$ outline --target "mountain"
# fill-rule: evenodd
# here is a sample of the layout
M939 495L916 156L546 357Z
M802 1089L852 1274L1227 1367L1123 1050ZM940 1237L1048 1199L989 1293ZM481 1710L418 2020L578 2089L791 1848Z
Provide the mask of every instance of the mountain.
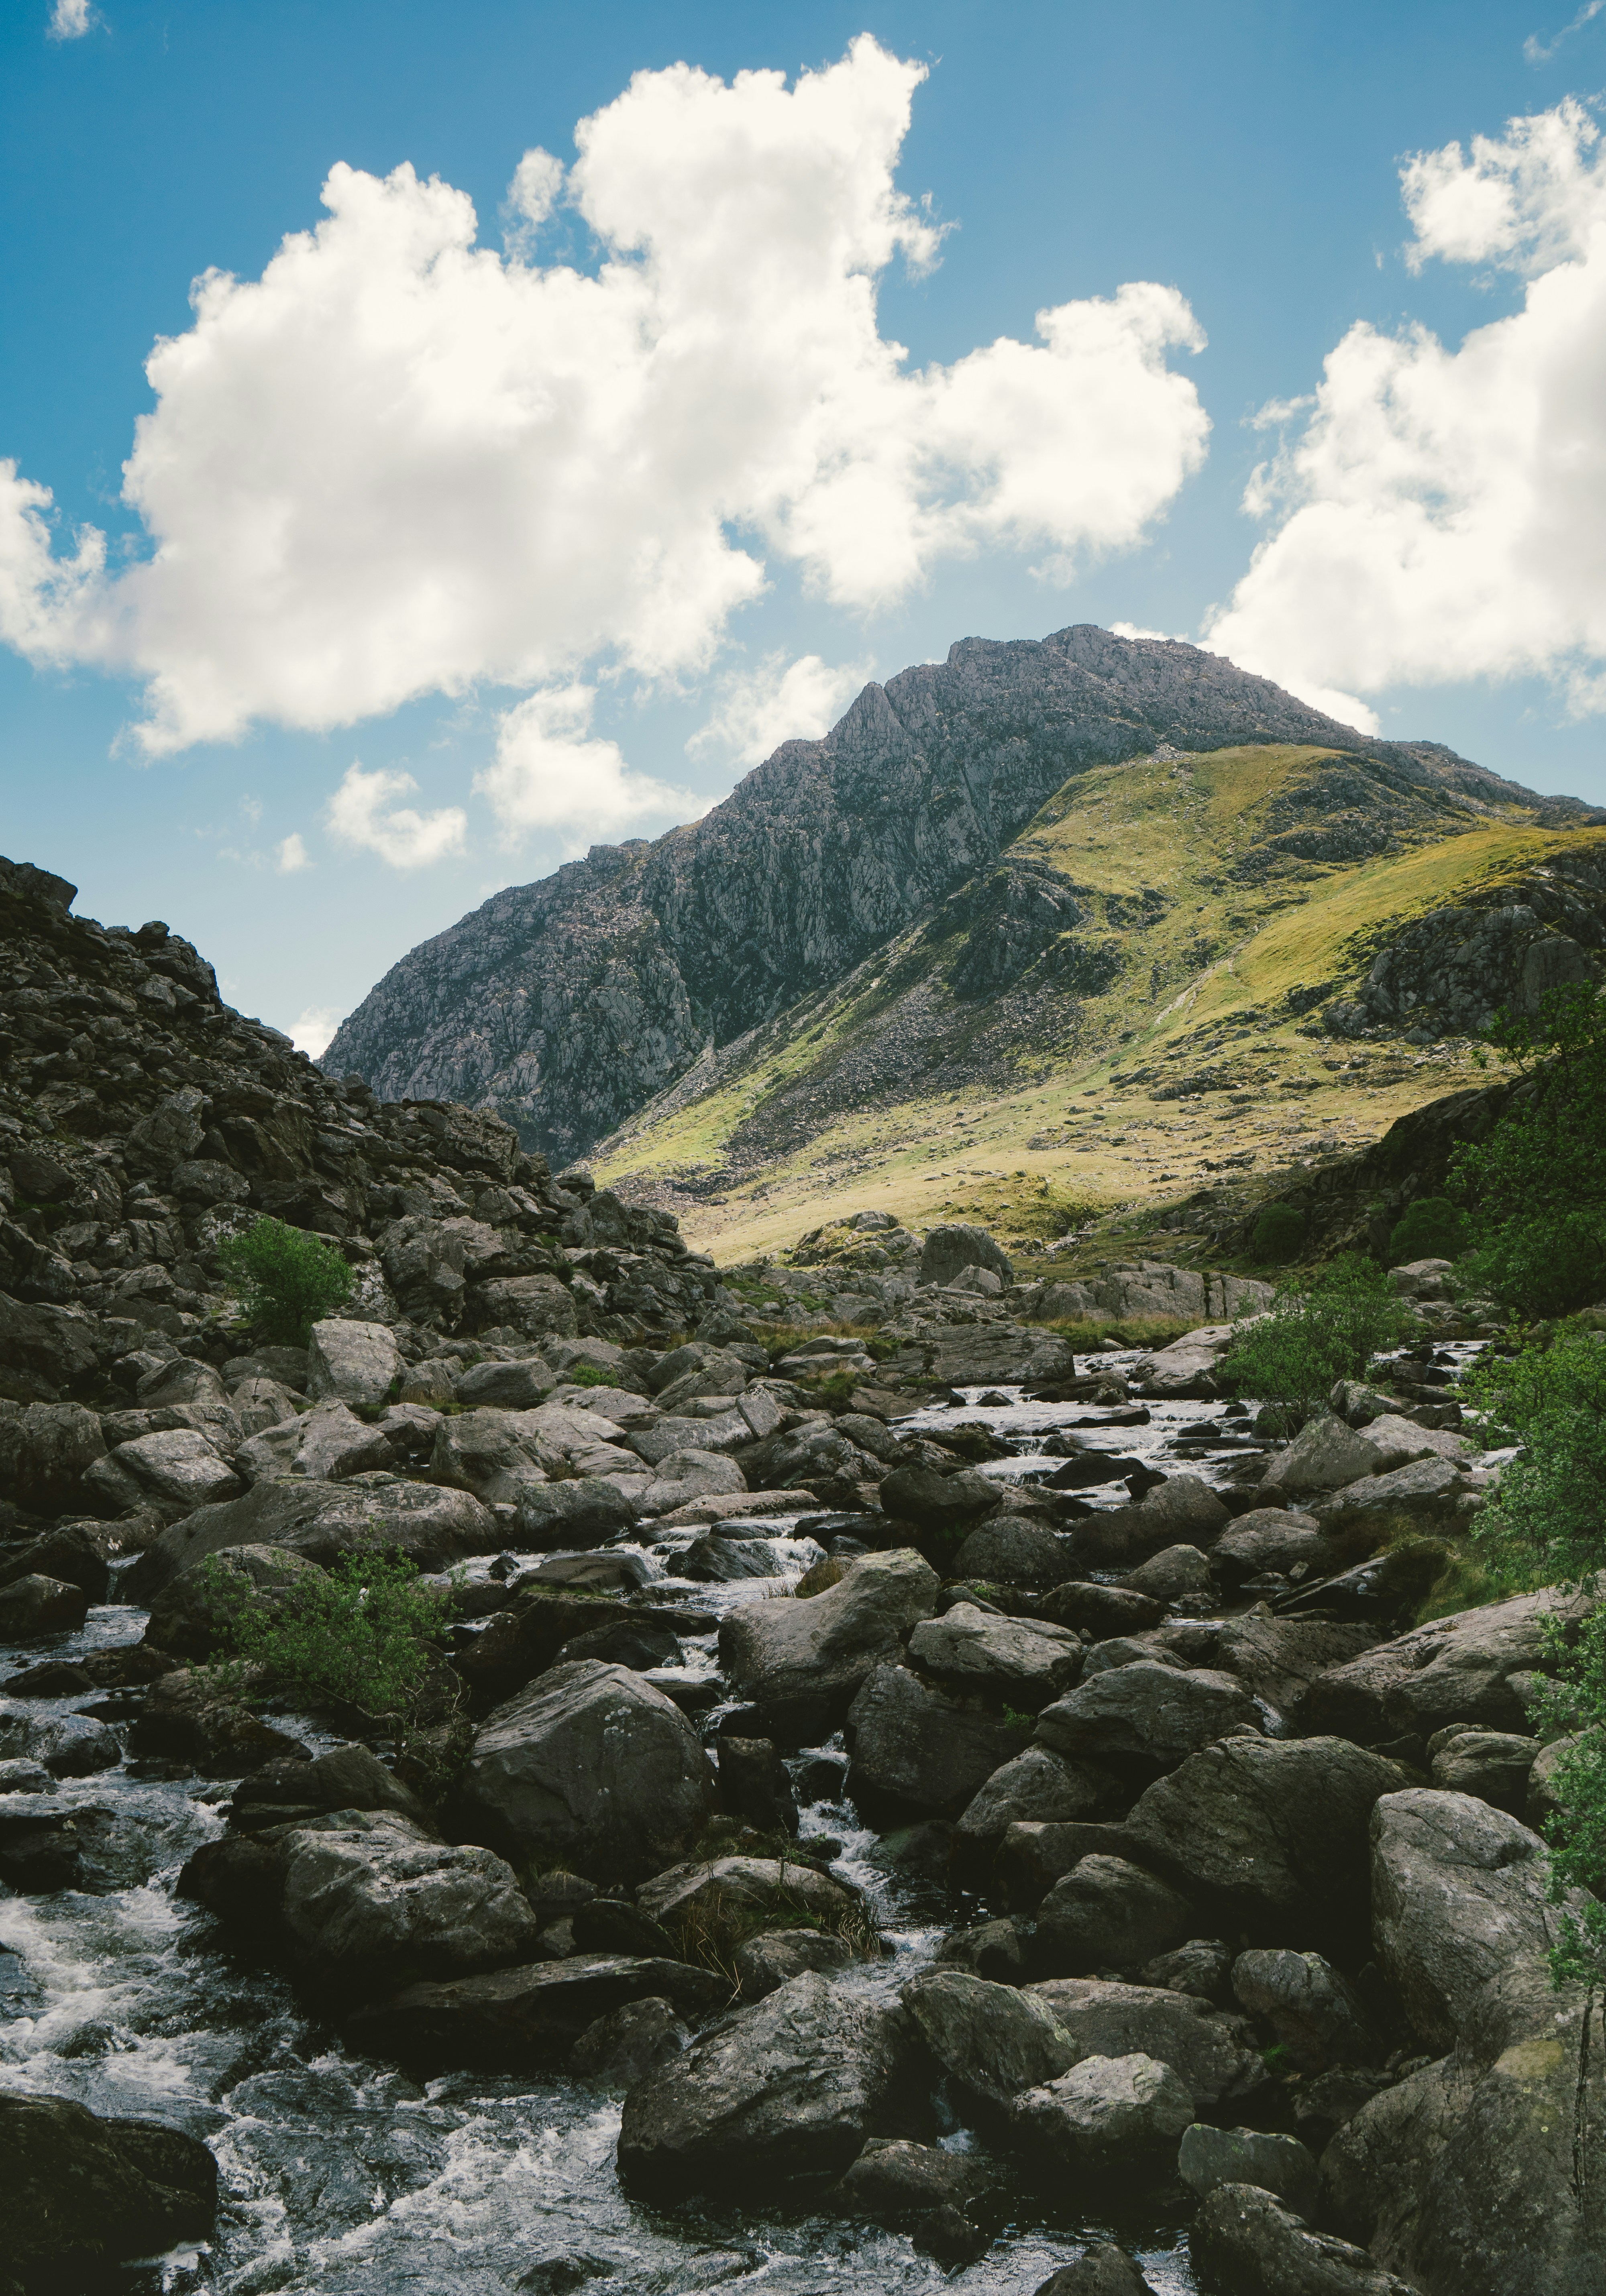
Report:
M537 883L508 889L397 964L344 1023L324 1058L327 1073L359 1072L382 1097L447 1097L496 1111L558 1164L579 1157L705 1055L825 988L1009 849L1069 777L1169 747L1196 753L1247 742L1327 745L1366 760L1364 784L1331 791L1336 833L1360 853L1389 840L1389 806L1404 804L1455 828L1513 806L1537 818L1547 802L1435 745L1367 742L1273 685L1194 647L1160 640L1126 640L1084 625L1037 642L960 641L946 658L867 687L823 740L786 742L703 820L656 840L600 847ZM1292 816L1277 835L1309 841L1310 818Z

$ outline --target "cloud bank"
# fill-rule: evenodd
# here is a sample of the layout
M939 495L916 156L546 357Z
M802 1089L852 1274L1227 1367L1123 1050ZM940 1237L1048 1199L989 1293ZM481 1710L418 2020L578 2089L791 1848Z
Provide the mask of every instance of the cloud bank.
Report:
M863 36L837 64L798 77L745 71L728 85L685 65L637 75L617 101L578 124L573 168L533 150L512 179L505 251L480 245L469 198L404 166L384 179L338 165L324 187L324 221L287 237L258 281L212 271L195 283L190 331L157 345L146 368L157 406L139 421L122 490L148 537L148 555L115 570L95 529L62 539L44 485L0 463L0 636L37 663L93 663L142 681L147 711L135 736L149 755L237 736L256 721L325 729L484 684L538 690L511 714L482 785L505 833L567 819L561 774L584 775L609 823L635 820L649 795L608 742L577 737L574 693L599 673L665 682L707 671L736 611L763 593L774 562L799 568L808 590L855 612L890 604L945 560L995 545L1039 554L1047 577L1138 540L1203 457L1209 424L1193 385L1168 359L1204 339L1176 289L1143 283L1039 312L1033 342L1001 340L921 371L878 328L875 283L897 258L918 269L937 261L942 233L893 181L922 70ZM450 817L389 811L372 775L348 776L331 815L337 834L393 858L451 849ZM595 272L537 260L540 228L561 199L594 235Z
M1526 280L1520 309L1471 332L1454 351L1420 325L1391 336L1357 324L1333 350L1299 430L1254 478L1245 502L1272 526L1226 608L1207 626L1205 643L1354 724L1376 726L1361 696L1397 685L1539 674L1558 680L1575 714L1606 709L1606 156L1591 117L1573 101L1509 125L1504 136L1415 156L1401 172L1413 266L1436 259L1508 271Z

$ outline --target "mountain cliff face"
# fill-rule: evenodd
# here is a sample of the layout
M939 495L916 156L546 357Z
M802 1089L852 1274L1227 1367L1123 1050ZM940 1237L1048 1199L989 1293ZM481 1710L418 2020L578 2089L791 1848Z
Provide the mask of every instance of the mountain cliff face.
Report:
M395 965L337 1033L323 1063L329 1074L359 1073L381 1096L449 1098L497 1113L560 1165L578 1157L711 1054L834 983L1004 854L1069 777L1169 749L1200 754L1246 743L1315 744L1346 760L1316 804L1307 794L1267 829L1257 865L1270 869L1291 856L1338 861L1389 849L1397 812L1431 816L1445 833L1516 806L1531 821L1571 800L1544 800L1435 745L1371 742L1221 659L1180 643L1121 639L1083 625L1037 642L961 641L943 663L919 665L865 691L823 741L786 742L704 819L655 840L601 847L536 884L509 889ZM977 945L971 987L978 996L1041 939L1064 897L1042 872L1017 865L999 892L999 934Z

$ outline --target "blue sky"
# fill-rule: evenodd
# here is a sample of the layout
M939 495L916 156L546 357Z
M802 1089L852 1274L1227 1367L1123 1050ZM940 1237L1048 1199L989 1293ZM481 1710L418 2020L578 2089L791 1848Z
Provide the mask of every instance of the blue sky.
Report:
M959 636L1031 636L1082 619L1209 639L1312 694L1349 696L1388 733L1435 737L1532 785L1605 800L1606 571L1595 562L1606 493L1606 196L1591 103L1606 83L1606 12L1487 4L652 7L301 0L13 0L0 21L0 455L15 463L0 563L0 849L74 876L84 911L124 922L161 914L212 955L234 1000L280 1025L348 1011L393 959L503 884L539 875L597 835L651 834L728 790L758 744L826 723L857 682L941 653ZM104 562L60 573L86 527L104 536ZM285 237L327 233L257 289ZM355 171L332 223L319 192L337 163ZM139 417L151 417L132 502L120 494ZM472 201L483 258L467 252L456 193ZM233 276L198 313L191 283L210 271ZM566 538L528 542L562 500ZM785 75L716 102L739 72ZM604 114L577 173L576 124Z

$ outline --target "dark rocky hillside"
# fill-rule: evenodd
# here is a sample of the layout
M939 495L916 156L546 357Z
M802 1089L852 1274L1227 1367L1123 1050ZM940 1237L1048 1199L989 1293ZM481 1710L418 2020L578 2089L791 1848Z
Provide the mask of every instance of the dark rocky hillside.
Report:
M332 1075L357 1070L383 1097L445 1097L497 1111L557 1162L580 1156L705 1055L846 977L856 965L1001 855L1069 776L1166 749L1203 753L1245 742L1316 745L1347 753L1316 804L1276 823L1254 864L1263 872L1291 857L1352 861L1387 848L1391 812L1437 813L1446 830L1517 805L1529 819L1571 821L1583 810L1572 800L1544 800L1435 744L1371 742L1222 659L1173 641L1123 639L1079 625L1039 642L960 641L944 663L919 665L865 691L823 741L786 742L702 821L655 840L601 847L537 883L509 889L395 965L340 1029L324 1062ZM999 960L1007 969L1016 922L1032 940L1034 888L1014 890ZM979 996L993 985L982 968L970 986Z

